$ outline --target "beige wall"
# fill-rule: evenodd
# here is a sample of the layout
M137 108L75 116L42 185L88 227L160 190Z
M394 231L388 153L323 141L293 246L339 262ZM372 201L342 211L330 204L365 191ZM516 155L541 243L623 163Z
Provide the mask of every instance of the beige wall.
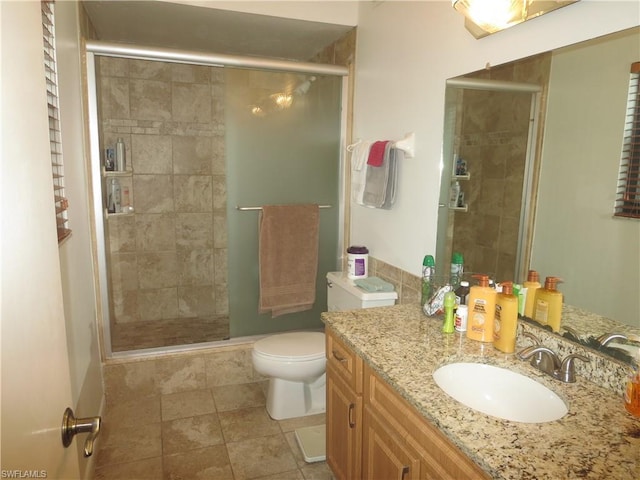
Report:
M637 297L640 286L640 220L612 218L621 152L623 127L631 63L640 60L640 29L634 33L595 43L587 48L572 47L553 55L552 61L537 217L532 256L532 267L540 271L542 276L554 275L565 279L558 287L565 295L565 302L626 323L640 326L640 302Z

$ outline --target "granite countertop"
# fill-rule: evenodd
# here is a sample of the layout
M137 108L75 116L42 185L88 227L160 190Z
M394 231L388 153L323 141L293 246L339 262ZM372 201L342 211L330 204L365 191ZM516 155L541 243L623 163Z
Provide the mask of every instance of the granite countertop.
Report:
M440 319L426 317L418 305L398 305L385 307L321 314L325 324L359 355L430 422L436 426L458 447L494 479L551 479L556 480L574 478L636 480L640 478L640 421L625 410L622 397L579 376L576 383L565 384L533 368L528 362L519 360L514 354L507 355L493 348L492 344L476 342L459 333L442 334ZM461 361L486 363L510 369L531 377L553 390L567 403L569 411L562 419L548 423L531 424L508 421L482 414L457 402L441 390L433 380L432 373L441 365Z

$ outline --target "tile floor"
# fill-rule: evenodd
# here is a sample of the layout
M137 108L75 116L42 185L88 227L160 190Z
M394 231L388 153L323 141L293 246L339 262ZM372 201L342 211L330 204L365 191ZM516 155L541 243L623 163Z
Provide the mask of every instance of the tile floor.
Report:
M294 438L294 430L302 426L322 424L325 420L325 414L274 422L268 415L265 406L265 382L255 382L137 398L121 398L107 406L103 419L103 428L96 458L95 480L193 480L197 479L218 480L237 480L252 479L275 480L334 479L325 462L306 464Z

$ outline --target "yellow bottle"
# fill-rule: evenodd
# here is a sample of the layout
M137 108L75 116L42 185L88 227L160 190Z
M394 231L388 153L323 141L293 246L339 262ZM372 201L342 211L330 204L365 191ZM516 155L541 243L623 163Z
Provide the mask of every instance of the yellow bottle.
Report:
M523 287L527 288L526 301L525 300L524 316L532 319L534 314L535 300L536 291L541 287L539 280L539 275L537 271L533 270L529 270L528 274L527 281L523 282Z
M541 288L536 291L535 300L534 315L533 319L543 325L549 325L554 332L559 332L562 312L563 296L556 288L557 283L562 280L556 277L546 277L544 288Z
M495 290L489 287L489 279L487 275L474 275L472 276L479 279L479 284L471 287L468 299L468 320L467 337L470 339L485 342L493 342L493 327L495 314L496 296L497 294Z
M496 301L493 335L493 343L494 347L503 352L512 354L515 350L518 313L518 299L513 293L513 286L512 282L504 282L502 285L502 292L497 294Z

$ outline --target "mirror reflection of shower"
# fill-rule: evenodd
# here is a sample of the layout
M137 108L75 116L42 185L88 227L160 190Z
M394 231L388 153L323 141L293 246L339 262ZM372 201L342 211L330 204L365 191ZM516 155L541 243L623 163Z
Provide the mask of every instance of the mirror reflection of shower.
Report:
M499 281L520 281L528 263L528 235L530 221L529 212L536 154L536 139L541 87L537 85L480 78L458 78L447 81L447 96L449 100L445 122L445 160L442 178L438 235L438 255L442 257L438 262L441 269L454 251L464 254L465 270L485 273ZM464 192L465 208L450 208L445 199L454 185ZM455 169L456 161L466 164L465 175L460 175Z

